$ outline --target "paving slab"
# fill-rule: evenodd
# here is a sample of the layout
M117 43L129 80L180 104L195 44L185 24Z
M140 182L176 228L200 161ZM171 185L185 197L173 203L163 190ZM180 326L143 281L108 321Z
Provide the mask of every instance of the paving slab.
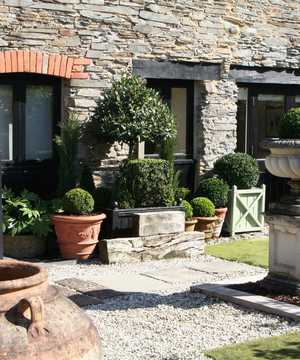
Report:
M208 295L212 296L217 297L226 301L234 303L255 310L261 311L288 318L298 321L300 321L300 307L298 306L275 300L267 297L256 295L241 291L233 289L217 284L203 284L196 287L191 288L192 293L199 292Z
M118 296L126 295L127 293L122 292L114 290L110 288L100 285L97 283L76 278L67 278L57 282L57 284L71 291L74 291L78 294L72 294L72 296L79 295L83 295L102 300Z
M85 295L74 290L63 286L58 285L54 286L58 289L61 294L65 296L71 300L80 307L82 307L90 305L96 305L102 302L103 301L98 298L97 298Z
M172 268L166 269L150 272L142 273L142 275L144 275L150 278L156 279L170 284L191 282L200 281L203 277L203 272L197 270L191 269L193 268L181 267L183 268L178 268L176 269Z
M198 265L187 266L187 268L197 271L214 274L231 273L236 272L240 272L244 269L243 268L239 263L229 262L221 262L217 261L219 262L207 263L201 263Z

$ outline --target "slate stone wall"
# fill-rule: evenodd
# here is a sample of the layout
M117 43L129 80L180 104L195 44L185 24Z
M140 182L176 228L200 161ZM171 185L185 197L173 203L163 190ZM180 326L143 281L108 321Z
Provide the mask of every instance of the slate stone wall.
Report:
M133 59L149 59L196 62L214 62L222 64L222 80L211 83L201 82L196 83L198 97L195 136L195 157L198 161L198 174L209 169L216 158L234 149L236 140L236 122L235 118L237 91L235 84L228 79L228 69L231 64L299 69L300 57L300 2L293 0L220 0L49 0L41 1L33 0L0 0L0 51L11 50L28 50L51 54L66 55L73 58L83 58L90 59L91 63L84 66L83 78L63 79L64 109L76 110L81 121L85 121L93 112L96 98L126 69L131 69ZM102 147L94 149L94 157L88 157L99 171L100 178L108 174L104 181L111 182L113 172L118 161L126 155L127 148L118 144L108 149ZM79 64L76 72L81 73L83 68Z

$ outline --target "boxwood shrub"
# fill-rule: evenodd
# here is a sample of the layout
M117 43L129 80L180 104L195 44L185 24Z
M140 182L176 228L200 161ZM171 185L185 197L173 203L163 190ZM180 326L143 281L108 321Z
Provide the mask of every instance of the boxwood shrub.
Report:
M75 188L70 190L64 195L64 196L62 200L62 207L65 214L76 215L82 215L89 214L93 211L94 207L94 200L91 194L84 190L80 188Z
M120 169L120 173L115 185L116 200L118 203L120 208L155 207L174 206L174 191L172 183L172 173L168 161L159 159L144 159L142 160L130 160L124 162Z
M229 187L227 183L223 180L218 178L206 178L208 179L203 179L200 183L195 195L199 196L206 197L212 201L216 208L221 208L226 207L228 200Z
M292 108L286 113L282 115L281 120L279 126L279 134L280 138L289 139L300 139L300 108Z
M211 200L205 197L195 197L191 202L192 207L194 216L199 217L211 217L215 215L215 207Z
M258 182L259 178L259 169L256 160L251 156L247 154L243 153L232 153L224 156L216 161L214 165L214 173L220 178L227 182L230 187L236 185L240 189L247 189L256 186Z

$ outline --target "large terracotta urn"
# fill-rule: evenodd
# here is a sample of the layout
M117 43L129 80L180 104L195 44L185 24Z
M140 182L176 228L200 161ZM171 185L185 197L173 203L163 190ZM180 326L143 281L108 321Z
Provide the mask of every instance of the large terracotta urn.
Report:
M54 225L58 241L59 248L62 255L65 259L78 259L83 260L89 258L98 244L98 238L103 220L107 217L103 212L102 214L92 215L77 215L77 216L58 214L52 216L52 220Z
M46 270L36 265L24 262L0 260L0 360L102 360L102 351L100 339L96 329L89 318L73 302L62 296L56 288L48 285L47 274Z

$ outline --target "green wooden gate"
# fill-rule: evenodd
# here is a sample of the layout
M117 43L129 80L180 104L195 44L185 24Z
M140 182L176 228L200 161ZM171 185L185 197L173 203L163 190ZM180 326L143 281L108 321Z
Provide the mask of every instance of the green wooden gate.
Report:
M261 188L255 188L239 190L235 185L230 192L229 201L228 212L225 220L224 227L225 232L228 232L232 237L236 233L262 231L264 224L265 198L266 189L264 184Z

